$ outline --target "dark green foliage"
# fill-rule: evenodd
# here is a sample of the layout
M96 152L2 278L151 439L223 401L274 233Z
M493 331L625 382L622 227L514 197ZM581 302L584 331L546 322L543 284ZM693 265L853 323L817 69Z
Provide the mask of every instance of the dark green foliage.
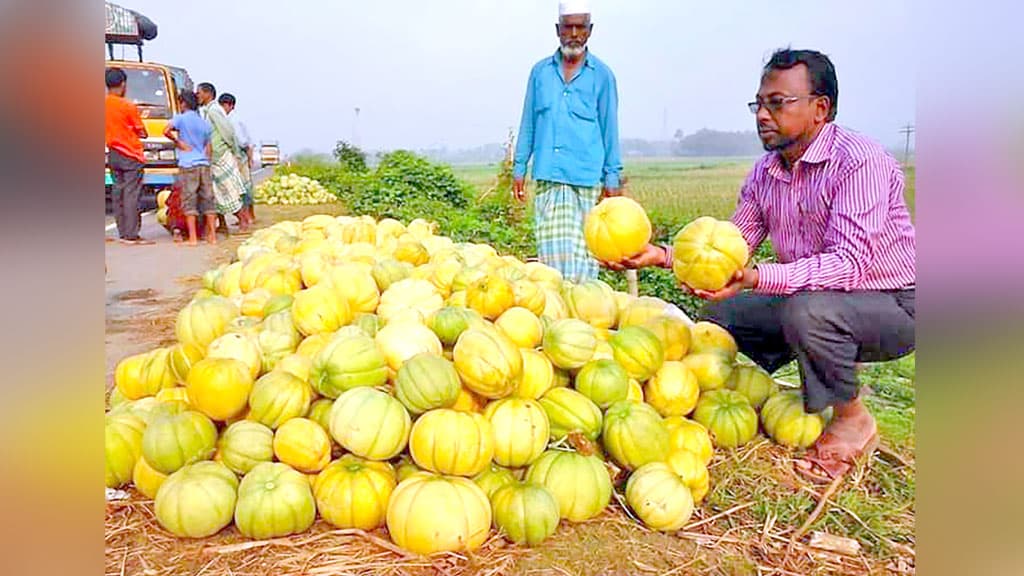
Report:
M337 143L333 153L336 160L343 168L351 172L360 173L365 173L368 169L366 161L366 154L358 147L340 139Z
M382 156L374 175L372 186L384 204L418 197L439 201L458 208L467 206L474 195L473 189L456 177L449 166L433 163L423 157L402 149Z

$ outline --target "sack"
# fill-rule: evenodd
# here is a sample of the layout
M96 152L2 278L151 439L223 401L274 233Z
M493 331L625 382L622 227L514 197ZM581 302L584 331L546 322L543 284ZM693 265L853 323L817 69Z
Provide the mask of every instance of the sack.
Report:
M147 41L156 38L158 31L157 25L147 17L131 9L132 13L136 18L140 38Z

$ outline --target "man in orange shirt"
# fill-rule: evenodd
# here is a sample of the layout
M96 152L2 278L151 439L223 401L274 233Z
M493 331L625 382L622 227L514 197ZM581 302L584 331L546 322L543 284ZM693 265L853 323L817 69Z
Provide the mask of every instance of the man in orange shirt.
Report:
M139 199L142 189L144 164L145 160L141 138L147 138L148 134L135 105L124 98L126 91L126 74L119 68L106 69L105 80L107 91L105 106L105 137L109 158L108 164L114 180L112 196L116 224L121 242L127 244L153 244L151 240L144 240L139 235L140 224Z

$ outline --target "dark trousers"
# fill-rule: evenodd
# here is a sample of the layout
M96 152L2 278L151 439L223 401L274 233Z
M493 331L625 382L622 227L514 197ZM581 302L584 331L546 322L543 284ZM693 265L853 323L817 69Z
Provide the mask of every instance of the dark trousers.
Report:
M735 337L740 351L771 373L796 358L803 386L805 410L815 412L856 398L859 388L855 370L856 362L877 362L895 359L914 351L915 341L915 290L908 289L897 291L807 291L784 297L742 293L731 299L709 304L701 311L701 318L725 327Z
M109 152L109 164L113 179L112 194L113 207L116 224L120 238L125 239L138 239L141 226L141 215L139 209L139 200L143 185L143 165L138 160L125 156L112 148Z

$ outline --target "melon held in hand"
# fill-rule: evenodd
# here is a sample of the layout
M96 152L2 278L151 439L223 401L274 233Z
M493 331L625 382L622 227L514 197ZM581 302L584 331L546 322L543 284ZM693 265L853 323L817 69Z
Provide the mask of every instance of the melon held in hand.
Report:
M716 291L725 287L736 272L745 266L749 258L749 248L739 229L731 222L717 220L711 217L700 217L683 227L675 236L673 248L673 270L678 280L691 288L712 291Z
M584 235L588 249L598 259L607 262L619 262L636 255L641 252L651 239L652 229L650 221L642 206L630 198L619 196L604 199L588 214L584 224Z

